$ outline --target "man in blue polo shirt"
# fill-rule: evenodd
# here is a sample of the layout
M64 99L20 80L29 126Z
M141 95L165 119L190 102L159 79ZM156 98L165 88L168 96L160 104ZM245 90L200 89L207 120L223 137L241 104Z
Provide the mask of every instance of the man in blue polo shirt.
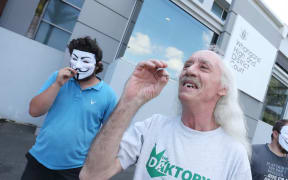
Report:
M103 70L103 66L101 62L102 56L102 51L95 40L91 40L90 36L72 40L68 46L71 57L70 63L70 67L66 67L52 74L36 96L31 100L29 112L31 116L36 117L43 115L48 112L48 113L34 145L26 155L28 161L21 180L79 180L79 173L83 165L91 143L100 128L114 108L116 103L116 97L114 91L104 82L95 75Z

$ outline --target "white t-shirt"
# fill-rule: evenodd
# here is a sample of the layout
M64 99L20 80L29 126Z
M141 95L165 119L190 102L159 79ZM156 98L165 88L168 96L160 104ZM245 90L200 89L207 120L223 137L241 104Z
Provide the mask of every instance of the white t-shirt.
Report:
M181 121L180 117L174 118L165 117L161 115L153 115L152 117L142 122L137 122L126 131L121 142L118 156L123 170L136 163L136 169L134 177L135 180L158 180L162 179L169 180L174 180L178 179L185 180L252 180L249 161L245 148L225 133L221 127L211 131L202 132L191 129L185 126Z

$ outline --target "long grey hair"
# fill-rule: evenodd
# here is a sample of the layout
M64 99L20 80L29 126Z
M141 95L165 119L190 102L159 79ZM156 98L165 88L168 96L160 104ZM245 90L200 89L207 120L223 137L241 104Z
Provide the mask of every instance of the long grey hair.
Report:
M246 149L248 156L251 157L251 147L250 143L248 139L246 119L245 120L244 115L238 101L238 90L235 84L235 81L233 75L228 67L224 61L220 61L220 67L222 71L222 75L221 80L222 86L227 89L227 94L219 99L216 106L214 113L214 117L217 123L223 128L225 132L236 140L243 144ZM221 53L214 45L208 49L219 55L222 60L222 56L223 57Z

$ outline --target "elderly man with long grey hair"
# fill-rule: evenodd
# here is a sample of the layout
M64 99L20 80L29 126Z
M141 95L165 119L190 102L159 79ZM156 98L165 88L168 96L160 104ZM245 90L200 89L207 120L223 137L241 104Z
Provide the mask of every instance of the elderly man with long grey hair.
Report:
M136 123L127 129L132 118L141 106L158 95L169 80L165 62L157 60L151 60L139 63L127 82L119 103L106 124L95 139L80 175L80 180L105 180L131 165L136 164L134 180L165 179L200 180L251 180L251 172L249 162L250 146L247 139L247 131L242 111L238 103L237 91L231 74L216 52L209 50L202 50L194 53L185 63L179 78L179 84L178 97L181 103L181 115L176 117L168 117L157 114L141 122Z

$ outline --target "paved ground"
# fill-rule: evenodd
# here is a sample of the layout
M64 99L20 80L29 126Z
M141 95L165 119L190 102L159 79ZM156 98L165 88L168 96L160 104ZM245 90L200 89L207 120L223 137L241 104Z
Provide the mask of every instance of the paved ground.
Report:
M19 180L21 176L24 169L26 163L25 154L31 147L34 143L35 139L34 132L36 127L17 124L0 119L0 180ZM130 168L124 172L110 179L112 180L130 180L133 176L134 168Z

